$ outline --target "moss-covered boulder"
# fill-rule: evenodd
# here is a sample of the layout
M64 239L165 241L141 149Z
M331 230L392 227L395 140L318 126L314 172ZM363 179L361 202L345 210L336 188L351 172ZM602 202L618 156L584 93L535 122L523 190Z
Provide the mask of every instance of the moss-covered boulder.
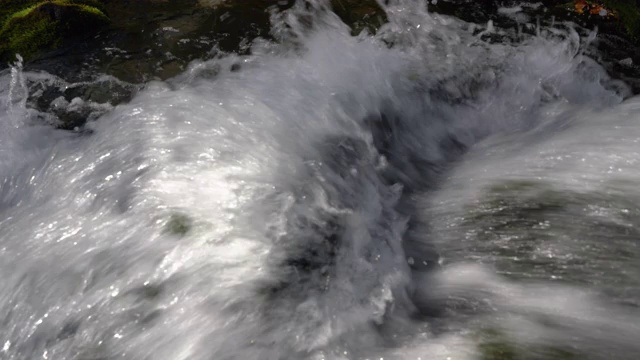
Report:
M625 302L636 302L636 297L628 294L628 289L638 288L640 281L635 274L640 267L637 260L640 255L637 240L640 236L640 202L636 197L630 196L628 190L632 185L616 182L604 183L601 188L578 191L572 190L558 183L533 180L510 179L498 182L483 189L477 199L464 206L455 228L455 237L463 239L464 245L451 250L446 255L450 259L481 261L492 266L502 275L514 280L552 281L598 289Z
M33 57L44 51L50 50L63 45L70 39L76 39L90 35L110 22L103 10L102 4L95 0L66 0L26 1L8 0L0 15L0 36L3 40L0 44L0 59L6 61L14 58L15 54L19 54L28 59Z
M576 360L580 359L585 360L589 358L575 349L569 346L560 346L556 344L536 344L532 343L526 344L520 343L506 335L506 333L496 329L490 328L483 330L476 334L477 340L478 360Z
M615 12L620 21L619 20L619 25L625 29L628 34L632 37L635 42L640 42L640 2L633 0L607 0L603 3Z

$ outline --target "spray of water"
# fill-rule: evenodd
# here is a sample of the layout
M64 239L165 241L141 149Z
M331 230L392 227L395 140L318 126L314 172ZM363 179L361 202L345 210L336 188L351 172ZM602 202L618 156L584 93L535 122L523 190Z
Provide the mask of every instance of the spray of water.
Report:
M586 41L570 24L538 29L537 35L524 35L428 13L417 2L399 1L384 5L390 21L376 33L353 36L323 2L300 2L286 13L274 14L273 41L254 40L250 56L225 55L213 60L194 62L185 73L166 82L149 82L128 104L95 108L99 117L77 132L55 130L56 112L44 114L29 107L29 86L51 75L23 72L19 64L0 78L0 93L7 101L0 109L0 332L2 359L243 359L476 358L483 355L475 331L488 327L514 332L515 341L526 344L565 345L573 338L579 352L604 357L613 348L636 351L637 313L562 285L505 280L486 267L465 262L496 263L470 234L488 224L486 217L464 222L477 203L488 186L518 177L556 182L580 192L605 180L604 163L631 178L635 164L637 104L619 105L627 90L581 53ZM74 102L57 100L52 107L72 107ZM514 227L517 237L531 229Z

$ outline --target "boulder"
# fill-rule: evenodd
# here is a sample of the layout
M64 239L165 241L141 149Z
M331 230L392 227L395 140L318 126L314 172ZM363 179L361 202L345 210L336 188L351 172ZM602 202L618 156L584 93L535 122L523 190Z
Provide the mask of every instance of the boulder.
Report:
M75 0L55 0L35 2L9 0L9 4L0 15L0 39L4 39L0 46L0 60L10 61L18 54L22 55L27 60L36 56L41 52L53 49L62 45L70 39L75 39L85 37L94 33L109 23L109 19L103 11L99 2L92 0L79 1ZM19 4L26 7L21 10L9 12L18 8Z

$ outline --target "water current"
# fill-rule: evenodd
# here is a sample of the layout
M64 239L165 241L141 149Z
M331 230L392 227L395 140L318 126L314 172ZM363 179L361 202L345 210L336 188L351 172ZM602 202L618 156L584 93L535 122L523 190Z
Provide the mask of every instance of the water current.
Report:
M585 53L595 35L568 22L544 26L531 22L510 30L425 12L422 3L405 0L385 4L389 20L375 35L365 32L356 36L321 2L308 2L272 16L272 40L255 39L249 55L228 54L192 63L179 77L139 85L131 101L116 106L87 100L56 98L45 113L33 106L49 88L68 89L80 86L46 73L23 71L19 60L0 80L0 359L245 359L637 359L640 352L640 121L640 100ZM80 114L89 121L73 131L55 128L60 119L55 110ZM104 75L95 81L130 87Z

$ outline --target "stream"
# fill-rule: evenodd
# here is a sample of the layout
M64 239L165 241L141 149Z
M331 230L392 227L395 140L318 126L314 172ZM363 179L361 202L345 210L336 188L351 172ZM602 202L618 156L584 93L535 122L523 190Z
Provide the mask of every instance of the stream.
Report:
M456 360L637 359L640 351L640 102L633 84L608 72L594 44L596 31L568 22L541 23L532 18L519 18L519 27L502 27L492 22L475 23L427 11L422 1L394 0L383 6L389 20L374 33L366 29L356 35L321 1L300 2L271 14L269 35L246 40L244 52L220 50L187 63L172 77L134 82L101 73L80 81L29 68L18 59L0 78L0 359L131 360L429 359ZM500 8L504 16L516 16L523 8Z

